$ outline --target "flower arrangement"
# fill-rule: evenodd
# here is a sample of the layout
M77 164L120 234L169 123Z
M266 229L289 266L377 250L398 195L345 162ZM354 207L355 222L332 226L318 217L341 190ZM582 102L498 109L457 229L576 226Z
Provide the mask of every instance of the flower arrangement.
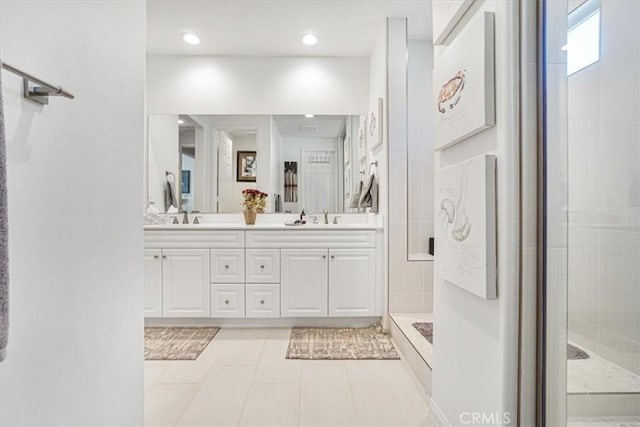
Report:
M242 204L245 210L253 210L259 213L263 213L266 205L266 201L268 194L260 191L256 189L246 189L242 191L243 198L243 202Z

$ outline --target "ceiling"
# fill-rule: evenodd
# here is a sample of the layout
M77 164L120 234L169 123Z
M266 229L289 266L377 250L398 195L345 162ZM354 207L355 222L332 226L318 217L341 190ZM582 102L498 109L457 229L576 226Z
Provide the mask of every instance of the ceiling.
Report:
M312 118L307 118L302 115L277 115L273 116L282 137L289 138L293 137L300 138L336 138L341 136L344 130L346 121L345 116L316 116Z
M432 39L431 0L207 0L149 0L147 8L147 53L155 55L248 55L271 56L348 56L365 57L369 55L381 31L386 17L409 17L409 39ZM201 37L200 45L189 45L182 40L181 34L186 31L195 33ZM310 47L301 43L302 36L311 30L320 39L317 45Z

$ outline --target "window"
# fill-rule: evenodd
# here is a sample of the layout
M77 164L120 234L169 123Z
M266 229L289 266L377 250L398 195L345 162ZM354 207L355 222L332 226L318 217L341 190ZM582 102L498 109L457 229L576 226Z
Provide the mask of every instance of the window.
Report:
M567 75L571 75L600 60L600 10L598 2L592 1L588 1L573 11L569 16L569 30L567 36Z

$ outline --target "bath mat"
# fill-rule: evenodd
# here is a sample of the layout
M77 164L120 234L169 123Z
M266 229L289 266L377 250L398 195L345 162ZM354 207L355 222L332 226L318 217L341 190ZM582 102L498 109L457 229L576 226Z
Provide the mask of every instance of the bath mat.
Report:
M400 359L393 345L389 335L379 324L366 328L292 328L289 345L286 356L287 359L323 360L394 360Z
M587 352L571 344L567 343L567 359L570 360L580 360L589 359L589 356Z
M411 325L415 328L415 329L419 331L424 338L431 344L433 344L433 323L429 322L416 322Z
M145 360L195 360L215 336L221 328L214 327L145 327Z

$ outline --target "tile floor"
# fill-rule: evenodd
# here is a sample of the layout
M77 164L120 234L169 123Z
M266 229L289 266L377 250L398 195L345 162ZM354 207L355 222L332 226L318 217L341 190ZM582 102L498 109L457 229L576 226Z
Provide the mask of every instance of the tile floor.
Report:
M432 348L434 347L421 334L421 333L411 325L416 322L433 322L433 315L430 313L409 313L393 314L390 315L397 325L428 365L433 369Z
M145 426L152 426L362 426L433 426L428 411L428 398L403 360L377 361L306 361L285 359L291 329L222 329L196 361L145 361Z

